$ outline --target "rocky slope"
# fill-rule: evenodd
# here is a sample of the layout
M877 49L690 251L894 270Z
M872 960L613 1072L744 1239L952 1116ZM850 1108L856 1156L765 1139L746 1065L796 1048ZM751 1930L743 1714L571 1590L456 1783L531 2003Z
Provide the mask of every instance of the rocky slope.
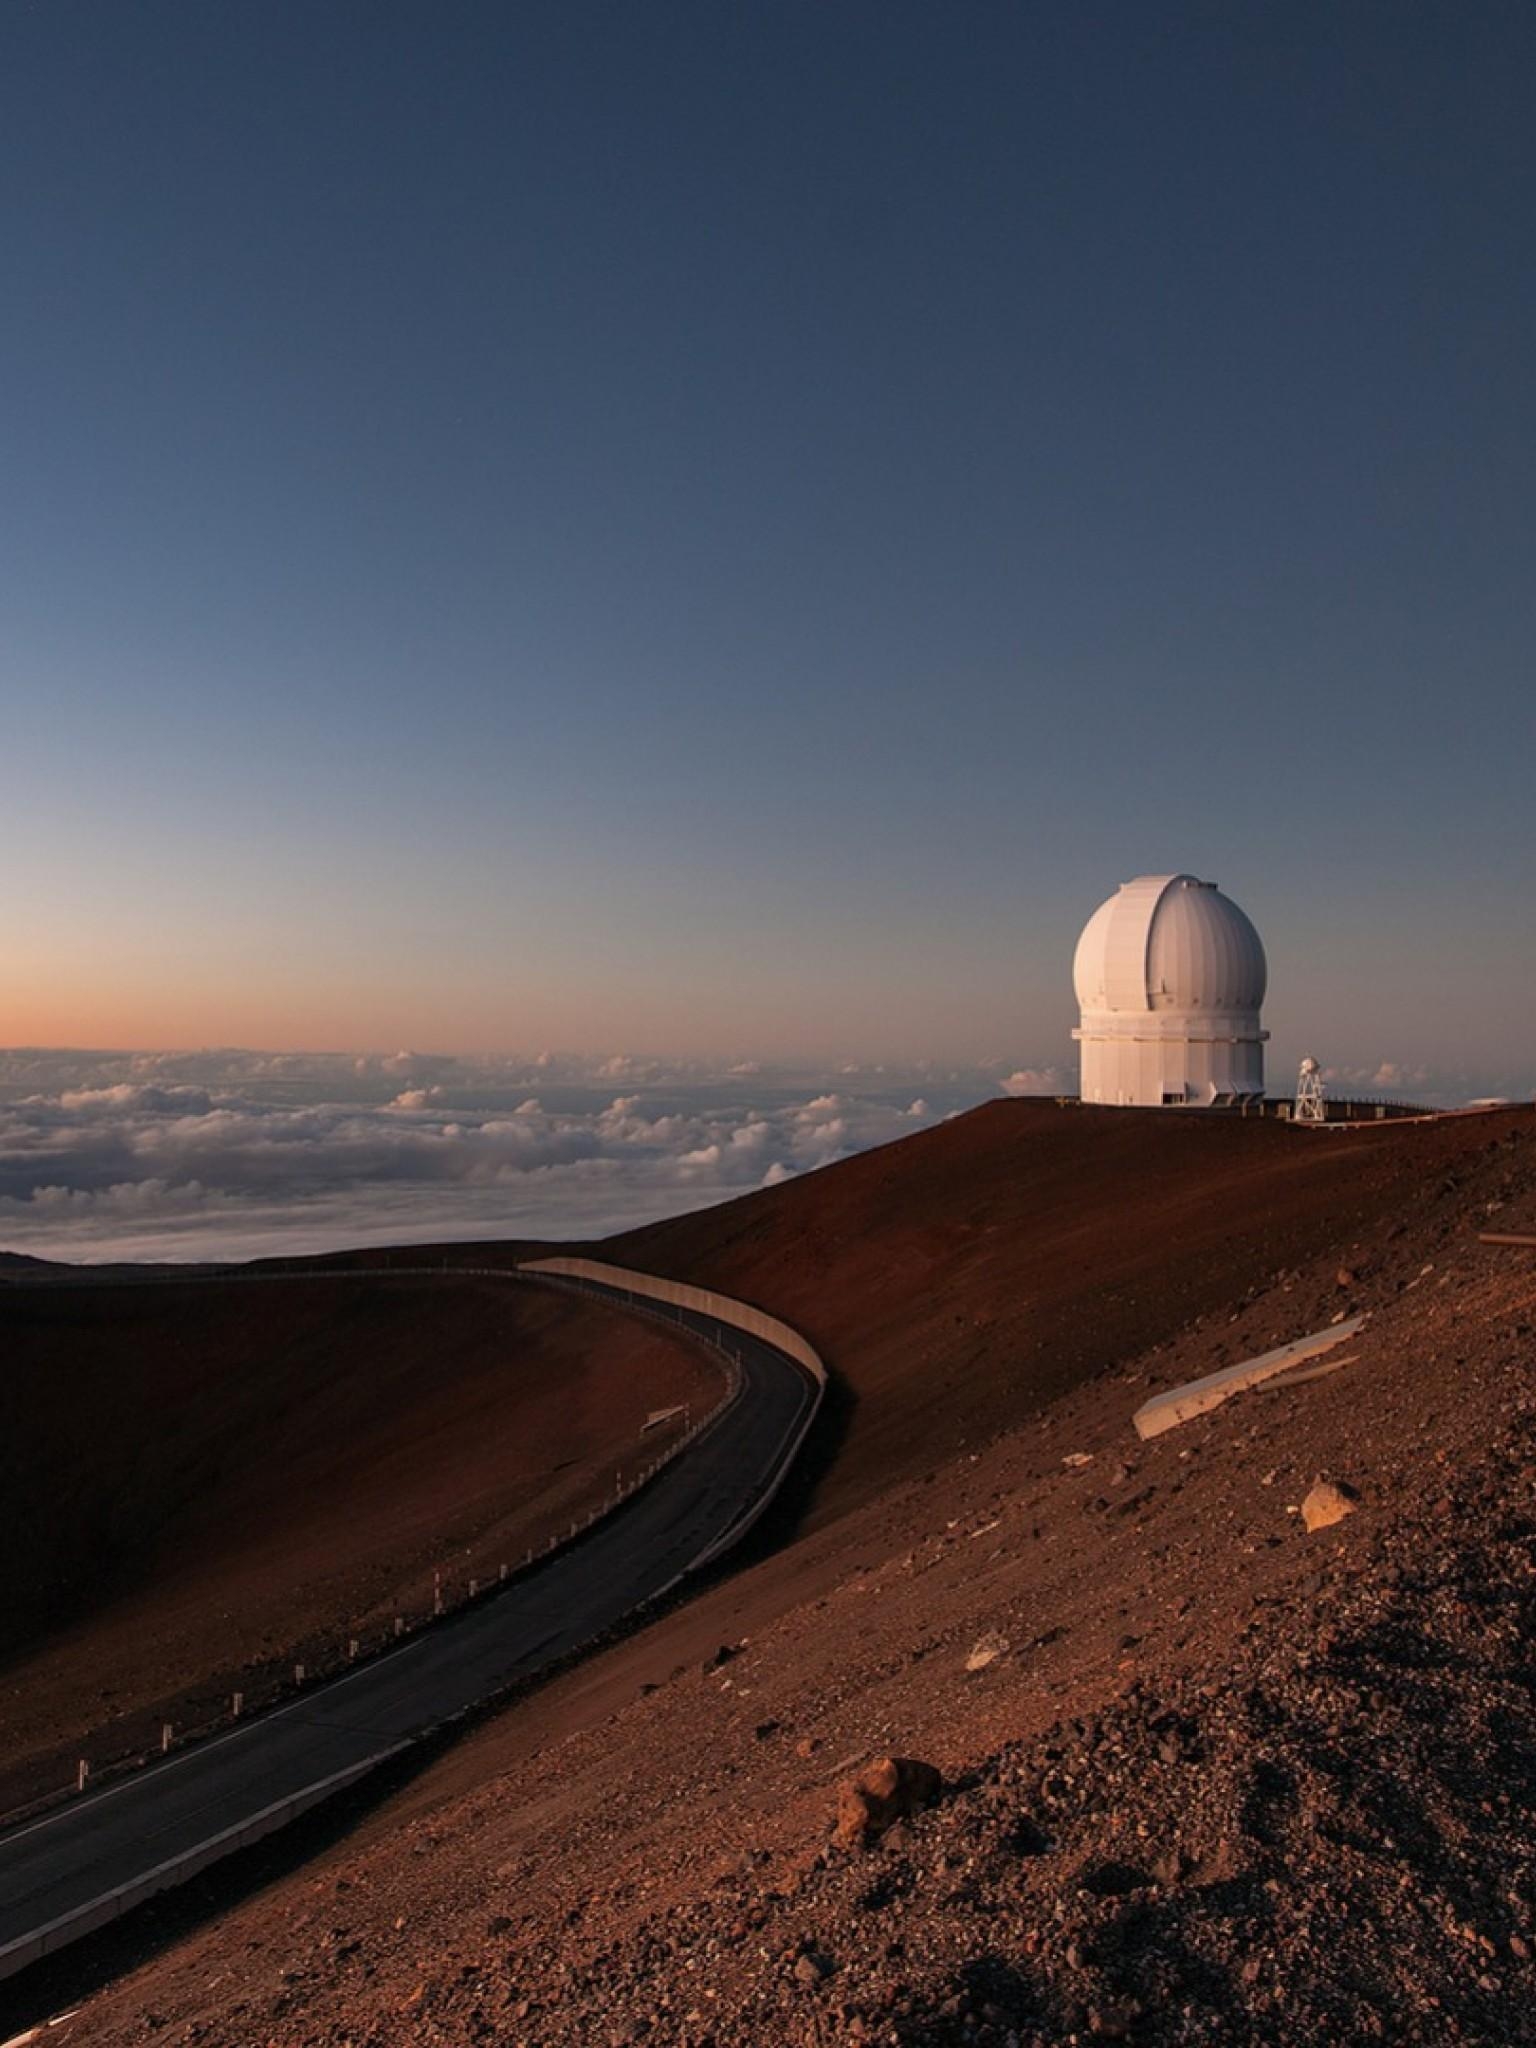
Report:
M998 2043L1360 2040L1507 2043L1536 2038L1536 1654L1536 1254L1480 1247L1479 1227L1536 1229L1536 1130L1528 1113L1396 1134L1394 1200L1358 1197L1351 1227L1284 1261L994 1437L907 1472L518 1705L302 1868L248 1867L244 1902L188 1934L185 1904L158 1920L181 1935L52 2037L80 2047L166 2041L324 2048L402 2043ZM1245 1397L1144 1445L1128 1420L1146 1394L1364 1308L1371 1319L1329 1375ZM840 1789L873 1756L917 1757L943 1774L938 1802L853 1850L833 1841ZM1298 1511L1320 1476L1350 1492L1351 1513L1312 1532ZM82 1959L15 1992L18 2014L64 2000L82 1980Z

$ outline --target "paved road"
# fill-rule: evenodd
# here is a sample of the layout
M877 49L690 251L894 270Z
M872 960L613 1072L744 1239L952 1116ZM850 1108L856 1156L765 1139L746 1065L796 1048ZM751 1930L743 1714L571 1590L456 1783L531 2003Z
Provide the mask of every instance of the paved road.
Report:
M34 1959L39 1931L51 1927L50 1950L112 1917L117 1907L100 1903L223 1834L239 1834L324 1784L341 1782L595 1637L671 1584L737 1526L777 1475L814 1402L815 1387L804 1369L764 1341L727 1328L723 1347L740 1361L740 1388L695 1441L645 1489L564 1551L522 1573L495 1597L446 1620L387 1654L279 1708L0 1838L0 1976ZM720 1326L688 1309L648 1303L648 1309L717 1344ZM581 1290L623 1301L623 1291L584 1281ZM163 1871L157 1889L192 1874L184 1869Z

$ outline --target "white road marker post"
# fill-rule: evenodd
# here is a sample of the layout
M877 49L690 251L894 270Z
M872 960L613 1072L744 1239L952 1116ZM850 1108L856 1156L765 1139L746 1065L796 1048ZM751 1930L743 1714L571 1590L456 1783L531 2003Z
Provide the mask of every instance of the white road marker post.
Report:
M172 1745L174 1733L172 1722L167 1721L162 1723L161 1736L161 1754L168 1753Z
M232 1718L237 1719L241 1717L244 1707L244 1692L237 1689L232 1695Z
M440 1571L434 1571L434 1586L433 1611L435 1616L440 1616L443 1612L442 1584Z
M89 1779L90 1769L89 1761L83 1758L78 1761L76 1787L77 1793L84 1793Z

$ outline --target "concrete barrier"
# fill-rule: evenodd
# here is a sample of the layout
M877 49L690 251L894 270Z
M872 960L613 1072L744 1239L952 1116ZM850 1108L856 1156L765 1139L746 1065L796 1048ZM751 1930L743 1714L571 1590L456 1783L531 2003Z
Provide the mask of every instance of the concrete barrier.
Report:
M400 1741L279 1801L150 1869L127 1884L109 1891L0 1948L0 1980L102 1927L158 1893L174 1887L226 1857L276 1831L356 1781L411 1745Z
M818 1412L829 1381L826 1366L812 1345L798 1332L778 1318L726 1294L587 1258L560 1256L521 1263L516 1270L528 1276L597 1287L634 1298L636 1307L649 1302L686 1310L753 1337L784 1355L807 1375L811 1389L810 1398L769 1463L765 1479L726 1531L707 1546L687 1569L693 1572L716 1560L745 1536L776 1496Z
M519 1273L544 1274L590 1280L604 1286L618 1288L641 1297L687 1308L754 1335L784 1352L809 1373L821 1389L827 1384L827 1369L814 1348L797 1331L779 1319L730 1296L710 1290L586 1258L557 1257L519 1263Z
M1367 1319L1363 1314L1342 1321L1326 1330L1297 1340L1197 1380L1152 1397L1136 1410L1132 1420L1139 1436L1145 1440L1213 1409L1236 1394L1260 1384L1308 1358L1318 1356L1358 1333Z

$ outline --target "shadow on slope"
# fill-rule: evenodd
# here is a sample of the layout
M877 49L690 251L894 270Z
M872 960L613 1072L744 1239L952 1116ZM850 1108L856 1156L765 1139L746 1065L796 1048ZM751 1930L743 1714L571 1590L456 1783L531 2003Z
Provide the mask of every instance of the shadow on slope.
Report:
M718 1399L722 1382L701 1352L601 1305L485 1279L384 1277L116 1285L97 1281L0 1287L6 1371L0 1381L0 1428L9 1451L4 1521L9 1569L0 1583L0 1805L38 1792L21 1760L77 1740L95 1760L153 1742L163 1712L183 1729L218 1711L236 1684L254 1705L261 1681L299 1658L315 1668L350 1630L365 1640L431 1603L433 1571L443 1569L448 1592L474 1571L486 1577L611 1492L616 1465L638 1459L647 1409Z

